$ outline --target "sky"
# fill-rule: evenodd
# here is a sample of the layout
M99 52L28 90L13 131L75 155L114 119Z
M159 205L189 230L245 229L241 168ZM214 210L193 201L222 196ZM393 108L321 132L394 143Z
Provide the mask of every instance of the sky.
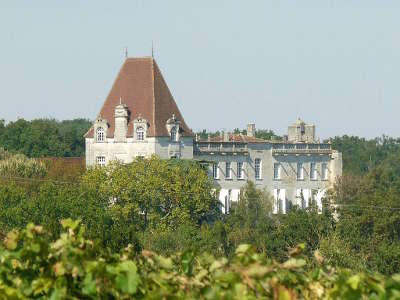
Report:
M400 1L341 0L217 1L116 1L40 1L0 0L0 118L10 122L17 119L54 118L61 120L81 117L93 120L98 113L124 60L124 48L128 47L129 57L150 56L153 42L155 58L188 125L194 130L231 130L235 128L245 128L247 123L254 122L258 128L271 129L279 134L285 134L288 125L299 117L316 125L317 135L322 138L346 134L371 138L384 134L395 137L400 137L399 115L400 106Z

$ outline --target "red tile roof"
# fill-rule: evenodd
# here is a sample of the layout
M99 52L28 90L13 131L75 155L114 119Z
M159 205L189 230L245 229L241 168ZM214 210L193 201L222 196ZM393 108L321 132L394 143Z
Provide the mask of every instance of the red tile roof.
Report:
M133 120L139 116L146 119L150 125L146 135L150 137L169 136L166 126L166 122L174 113L177 120L180 121L181 136L193 136L192 132L186 124L164 79L155 61L152 57L144 57L142 58L127 58L122 66L112 87L100 111L99 115L107 120L109 127L107 133L108 137L114 137L114 112L115 106L119 104L120 98L122 99L122 104L126 105L130 114L128 124L128 136L133 136ZM93 137L93 127L86 133L85 137Z
M267 141L266 140L254 137L250 137L246 135L238 134L233 134L231 133L227 136L230 138L226 141L224 141L224 137L222 136L211 137L210 140L210 142L233 142L254 143L265 143L269 142ZM206 141L201 141L204 142Z

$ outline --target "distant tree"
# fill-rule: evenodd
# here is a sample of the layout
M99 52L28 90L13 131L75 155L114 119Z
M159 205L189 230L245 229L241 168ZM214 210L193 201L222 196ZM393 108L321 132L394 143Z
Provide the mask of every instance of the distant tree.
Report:
M83 136L91 125L90 121L82 119L78 119L60 122L53 119L38 119L31 121L27 121L22 118L14 122L10 122L5 126L3 121L0 125L0 146L10 151L18 152L24 154L29 157L37 157L56 156L60 157L83 156L84 152L84 140Z
M270 130L262 129L258 129L257 131L256 129L255 137L266 140L276 139L277 140L281 140L282 138L274 133L274 131Z
M385 136L369 140L358 137L345 135L341 137L336 137L332 139L332 147L343 154L343 169L344 173L348 173L356 175L361 175L365 174L374 167L383 162L386 158L392 154L400 152L400 139L396 139Z

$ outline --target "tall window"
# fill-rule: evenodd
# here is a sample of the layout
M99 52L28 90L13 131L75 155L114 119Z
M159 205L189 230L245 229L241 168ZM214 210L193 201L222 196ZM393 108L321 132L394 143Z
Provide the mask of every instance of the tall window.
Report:
M142 141L144 140L144 128L140 126L138 128L137 126L136 133L137 140Z
M243 162L238 162L237 165L237 178L240 179L244 179L244 173L243 166Z
M228 179L231 179L231 164L230 162L226 162L226 176L224 176Z
M97 156L96 159L96 164L102 166L104 166L106 161L105 156Z
M96 131L96 138L97 142L104 142L104 138L105 134L104 133L104 129L102 127L98 127Z
M297 180L304 180L304 172L303 163L299 163L301 162L297 163Z
M274 179L276 180L280 180L281 178L281 167L280 163L274 163Z
M327 163L322 163L322 180L328 180L328 168Z
M311 192L311 201L312 205L316 205L317 203L317 198L318 190L314 189L312 189Z
M212 167L213 177L214 179L218 179L219 177L219 172L218 163L213 163Z
M177 139L177 131L176 127L172 127L171 132L171 139L172 141L176 141Z
M312 162L310 166L310 179L313 180L317 180L317 172L316 163L314 162Z
M261 179L261 159L257 158L255 160L255 178L257 179Z

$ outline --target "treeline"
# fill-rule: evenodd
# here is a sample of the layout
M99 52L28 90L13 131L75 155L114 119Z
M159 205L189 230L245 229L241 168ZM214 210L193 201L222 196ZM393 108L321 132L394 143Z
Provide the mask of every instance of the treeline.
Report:
M52 119L39 119L28 121L19 118L17 121L6 124L3 120L0 120L0 147L12 152L17 152L25 155L29 157L76 157L83 156L85 151L85 144L83 136L91 126L91 121L84 119L80 119L60 121Z
M397 273L400 267L400 158L373 168L364 176L346 175L338 182L325 200L323 213L319 215L313 206L306 210L294 208L286 215L275 215L271 214L272 198L267 192L257 189L250 181L243 190L240 202L233 205L229 215L222 215L214 184L209 178L205 167L193 161L177 160L161 160L155 157L149 159L138 159L127 165L112 164L106 167L83 170L79 168L73 181L56 180L48 176L40 179L33 177L21 182L12 178L0 180L0 234L5 236L9 230L23 228L29 223L41 224L54 239L63 231L59 221L66 218L78 219L86 226L85 237L115 252L120 252L130 244L135 254L146 248L162 255L169 255L179 252L191 251L195 254L210 253L217 257L232 257L240 244L251 244L258 253L266 253L270 258L282 263L288 259L288 251L301 243L305 243L304 256L311 265L314 253L317 249L330 265L365 272L375 271L385 274ZM334 208L328 203L336 203Z
M336 137L331 140L333 149L340 151L343 155L343 170L345 174L362 175L366 174L371 170L381 164L390 163L390 161L397 158L400 154L400 138L395 138L384 136L372 139L367 139L355 136L345 135L341 137Z

